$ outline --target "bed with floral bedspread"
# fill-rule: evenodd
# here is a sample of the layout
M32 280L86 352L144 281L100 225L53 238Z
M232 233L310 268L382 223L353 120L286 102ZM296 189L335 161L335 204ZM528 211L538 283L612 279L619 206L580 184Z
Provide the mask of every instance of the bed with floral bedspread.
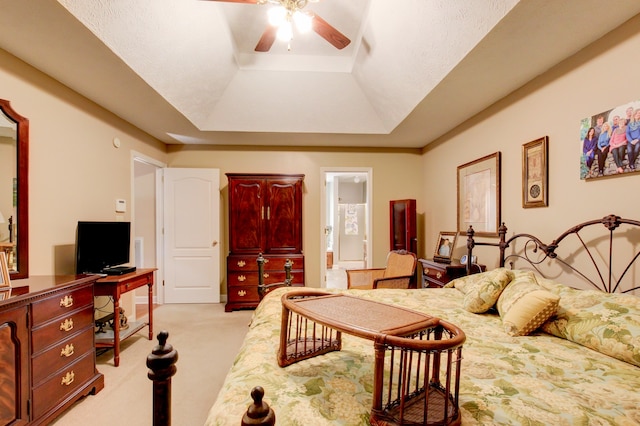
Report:
M468 337L463 348L459 404L463 425L640 425L640 298L627 294L609 294L594 290L576 290L525 271L510 271L500 269L455 280L448 288L409 290L382 289L376 290L337 290L369 299L401 306L442 318L460 327ZM262 386L266 393L264 399L276 413L277 425L368 425L372 401L374 353L371 341L344 334L342 350L302 361L284 368L278 367L277 354L280 334L281 296L291 289L281 288L266 296L255 312L243 345L208 416L207 425L238 425L251 400L250 393L254 386Z

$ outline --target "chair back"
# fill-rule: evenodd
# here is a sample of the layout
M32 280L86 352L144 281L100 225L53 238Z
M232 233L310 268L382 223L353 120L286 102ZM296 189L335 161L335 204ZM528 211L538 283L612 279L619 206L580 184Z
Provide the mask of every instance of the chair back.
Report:
M409 252L402 250L392 251L388 253L386 268L384 273L384 277L395 277L413 275L416 267L417 259L414 253Z

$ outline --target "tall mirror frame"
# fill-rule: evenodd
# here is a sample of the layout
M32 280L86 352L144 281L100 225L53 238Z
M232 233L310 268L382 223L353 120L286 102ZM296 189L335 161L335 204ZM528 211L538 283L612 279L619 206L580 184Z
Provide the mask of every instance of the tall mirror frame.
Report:
M6 118L16 124L16 172L15 181L10 185L3 185L2 189L11 187L12 194L8 195L15 198L15 219L12 214L5 218L6 222L0 226L7 226L10 236L10 240L16 244L7 251L13 251L13 256L10 266L10 280L27 278L29 274L28 267L28 246L29 240L28 221L29 217L28 212L28 167L29 145L29 120L18 113L11 107L10 101L0 99L0 110Z

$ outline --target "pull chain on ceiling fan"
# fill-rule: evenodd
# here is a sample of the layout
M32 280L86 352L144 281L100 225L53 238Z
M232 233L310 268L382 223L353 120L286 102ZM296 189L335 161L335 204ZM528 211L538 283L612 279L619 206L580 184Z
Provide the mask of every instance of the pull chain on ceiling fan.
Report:
M350 40L343 34L315 13L311 11L303 11L302 9L310 2L314 3L320 0L208 0L211 1L252 4L270 4L276 6L268 10L269 24L263 33L255 48L255 51L262 52L268 52L277 38L290 43L293 35L293 24L301 32L306 32L311 29L339 50L350 44Z

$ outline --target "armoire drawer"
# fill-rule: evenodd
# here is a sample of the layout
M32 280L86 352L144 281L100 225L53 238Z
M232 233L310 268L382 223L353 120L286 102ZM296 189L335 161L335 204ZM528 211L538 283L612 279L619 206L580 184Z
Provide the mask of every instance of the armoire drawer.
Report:
M238 303L258 303L260 299L257 284L252 286L237 286L229 287L227 296L229 302Z

